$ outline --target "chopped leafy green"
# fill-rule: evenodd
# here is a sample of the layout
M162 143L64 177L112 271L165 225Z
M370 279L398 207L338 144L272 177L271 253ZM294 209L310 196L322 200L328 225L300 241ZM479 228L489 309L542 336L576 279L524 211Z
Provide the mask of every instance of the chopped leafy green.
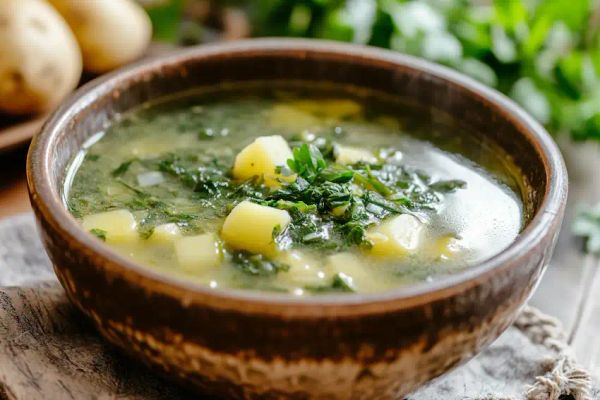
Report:
M600 255L600 203L594 207L584 208L579 210L573 226L573 231L575 234L584 238L586 242L586 248L587 252Z
M435 182L430 185L430 188L435 191L442 193L450 193L456 191L456 190L465 188L466 184L463 180L448 180L446 181L441 181Z
M316 293L337 292L354 292L356 291L352 282L352 278L347 275L343 273L338 273L333 276L331 283L329 285L313 286L306 286L304 289L310 292Z
M258 196L262 195L257 191L266 190L257 183L253 182L245 182L241 184L234 183L229 174L230 167L214 159L206 164L198 165L198 161L190 162L185 162L180 157L171 154L158 162L158 168L159 170L177 178L186 186L190 188L202 198L235 198L247 196L253 197L251 194Z
M154 39L161 41L172 41L177 40L181 25L181 19L184 13L184 7L186 0L169 0L167 1L153 1L145 2L147 5L146 9L152 22Z
M189 227L190 223L196 220L195 215L174 211L175 207L167 202L156 197L149 193L142 190L119 179L118 182L134 193L134 197L129 202L125 204L128 209L133 210L146 211L138 226L138 231L143 239L150 237L155 227L160 224L169 223L175 223L183 227Z
M95 229L91 229L90 232L92 234L98 238L103 241L106 241L107 236L107 232L105 230L94 228Z
M289 270L289 265L276 261L272 260L261 254L254 254L243 251L236 251L232 253L231 260L234 267L247 274L257 276L263 276L274 275L280 272L284 272Z
M430 178L421 173L407 171L402 167L385 161L374 165L359 163L346 167L328 162L315 145L304 143L293 149L293 159L288 160L288 167L298 175L296 181L289 183L283 183L281 188L272 192L263 192L255 201L273 207L284 209L290 213L292 220L282 236L276 239L281 247L300 245L336 250L357 246L367 247L371 245L366 236L366 229L390 215L409 213L415 210L436 207L443 198L443 194L464 187L463 180L430 182Z
M111 173L113 177L119 177L125 174L129 169L132 164L132 163L136 161L136 159L132 159L122 163L115 169Z
M281 234L282 230L282 229L281 225L277 224L273 229L272 232L272 236L273 240L276 240L279 235Z
M201 128L199 134L198 133L198 138L201 140L210 140L214 138L215 136L215 131L210 128Z
M331 286L334 290L335 289L346 292L353 292L355 291L353 283L352 278L347 275L343 273L339 273L334 276Z
M300 146L293 149L293 158L288 160L288 166L293 172L297 173L299 177L303 178L309 182L313 182L319 174L327 165L323 156L320 151L315 145L305 143Z

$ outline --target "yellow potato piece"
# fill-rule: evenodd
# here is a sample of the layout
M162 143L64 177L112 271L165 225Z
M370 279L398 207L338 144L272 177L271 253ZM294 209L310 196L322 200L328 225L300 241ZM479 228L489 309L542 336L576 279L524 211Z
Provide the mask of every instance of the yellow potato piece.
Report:
M180 231L178 226L174 223L161 224L163 225L156 226L149 238L153 243L162 244L170 244L180 237Z
M432 251L434 255L444 260L449 259L455 256L459 253L464 250L464 246L461 244L460 240L455 237L451 235L447 235L441 237L435 241L433 247Z
M371 254L379 256L398 257L408 255L415 252L420 245L423 229L423 225L416 217L406 214L402 214L386 221L367 232L367 239L372 242L373 246L367 251Z
M345 204L347 205L339 206L338 206L332 209L331 212L334 216L343 216L346 212L348 209L350 204Z
M275 173L276 166L285 166L288 159L293 157L292 152L284 138L278 135L266 136L256 138L255 141L240 151L236 157L233 168L233 175L236 179L243 180L249 179L255 176L263 176L265 184L269 187L275 188L280 186L278 179L288 179L291 177L284 177Z
M375 119L375 122L385 127L386 128L397 131L401 129L401 125L399 120L398 119L391 116L380 116Z
M277 254L277 248L273 238L274 229L278 226L281 230L285 229L291 220L291 218L287 211L260 205L247 201L243 201L236 206L226 218L221 231L221 238L228 244L235 249L248 251L254 253L264 254L269 256Z
M309 113L322 116L329 119L341 119L355 117L362 113L362 106L358 103L352 100L346 99L323 99L318 101L308 100L301 100L290 102L289 104L299 110Z
M285 104L278 104L272 107L270 115L270 122L273 127L285 129L298 130L306 129L316 127L320 125L319 119L309 113L292 106Z
M296 285L300 288L307 286L317 286L325 284L327 276L320 266L318 261L314 258L300 251L294 250L284 252L279 256L278 256L276 260L286 264L290 267L288 271L278 273L277 278L281 282L291 285Z
M205 272L220 265L222 260L222 256L216 236L210 233L193 236L182 237L175 242L175 251L176 257L181 268L188 272Z
M354 164L360 162L368 163L373 164L377 162L377 158L369 151L352 147L336 145L334 151L335 158L337 163L344 165Z
M100 230L105 232L107 242L125 242L137 240L139 237L137 230L136 231L137 224L134 217L130 211L126 210L116 210L85 216L82 220L82 224L85 230L89 231L94 230Z

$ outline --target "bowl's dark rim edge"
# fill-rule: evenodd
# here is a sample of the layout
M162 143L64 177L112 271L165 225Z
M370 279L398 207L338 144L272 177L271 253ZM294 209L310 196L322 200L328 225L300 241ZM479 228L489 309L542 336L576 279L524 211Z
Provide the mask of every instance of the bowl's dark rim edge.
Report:
M448 68L413 57L378 48L320 40L270 38L266 39L252 39L200 46L155 59L141 61L98 78L81 87L48 118L43 128L33 139L27 159L27 178L31 201L44 220L64 235L90 257L99 257L101 264L123 278L140 284L152 291L157 291L179 298L186 304L197 302L217 308L234 309L241 307L247 312L283 314L289 317L300 316L352 315L413 307L460 293L481 283L504 268L515 268L518 259L526 256L529 251L552 239L549 234L559 229L567 198L567 173L562 156L556 144L544 128L519 106L502 94L470 78ZM514 242L500 253L463 271L428 282L372 294L332 295L301 298L278 294L228 289L214 289L154 271L119 254L83 230L77 220L67 211L57 189L52 187L51 169L53 136L65 135L71 118L80 110L93 103L97 93L108 93L119 88L115 83L159 69L164 65L176 65L187 59L234 52L239 53L253 52L269 51L341 55L388 62L423 71L451 84L460 86L491 105L525 133L530 142L537 150L545 165L547 174L546 190L540 209ZM111 261L120 267L114 269Z

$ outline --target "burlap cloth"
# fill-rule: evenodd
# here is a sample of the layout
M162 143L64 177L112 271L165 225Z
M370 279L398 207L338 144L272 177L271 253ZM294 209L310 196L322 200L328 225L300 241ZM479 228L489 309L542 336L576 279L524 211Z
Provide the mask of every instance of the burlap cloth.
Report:
M194 396L166 382L104 342L82 316L66 300L64 294L59 286L37 235L32 216L27 214L0 221L0 398L25 400L48 399L96 399L101 398L138 399L186 399ZM571 398L579 400L600 399L600 386L597 379L578 366L567 344L559 322L531 307L525 307L515 323L495 342L474 359L408 396L410 400L516 399L554 400Z

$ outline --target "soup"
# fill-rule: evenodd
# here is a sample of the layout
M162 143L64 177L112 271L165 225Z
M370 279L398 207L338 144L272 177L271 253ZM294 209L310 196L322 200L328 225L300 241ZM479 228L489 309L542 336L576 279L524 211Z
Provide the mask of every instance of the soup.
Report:
M297 296L332 293L375 292L427 280L459 271L490 257L507 247L518 235L524 220L514 166L501 150L474 142L445 116L423 113L384 96L351 88L285 84L265 86L258 83L215 88L154 102L121 116L110 128L93 136L72 163L65 189L65 203L85 229L116 250L152 269L210 286L290 293ZM454 151L462 148L470 159Z

